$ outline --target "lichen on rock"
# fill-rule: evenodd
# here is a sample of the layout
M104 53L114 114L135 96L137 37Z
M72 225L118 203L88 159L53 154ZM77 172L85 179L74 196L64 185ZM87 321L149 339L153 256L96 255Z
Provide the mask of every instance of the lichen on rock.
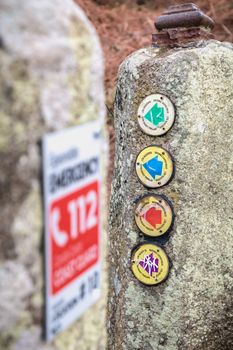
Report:
M128 57L120 67L119 72L115 105L116 156L110 213L110 251L113 261L110 272L109 323L109 339L108 348L112 350L152 350L216 350L229 349L233 347L232 326L232 289L233 285L232 272L233 225L232 218L232 179L233 147L232 138L233 116L233 48L231 44L211 40L198 42L185 48L168 49L150 48L142 49ZM145 287L137 281L130 270L131 249L137 244L147 240L140 233L134 221L135 199L144 194L152 192L165 195L172 200L176 216L174 229L164 247L172 262L169 278L163 284L153 287ZM175 160L175 176L171 183L159 189L153 190L146 189L138 180L135 171L135 158L142 148L155 143L171 152ZM153 93L161 93L169 97L176 107L176 121L172 129L165 135L157 138L145 135L137 125L137 109L143 98ZM118 294L114 289L116 275L122 287Z
M97 304L78 322L68 330L59 335L51 346L42 340L42 334L44 319L44 299L43 290L44 286L43 265L44 256L43 241L43 224L41 186L41 140L44 134L99 118L103 124L105 115L103 77L103 59L99 40L95 31L83 12L72 0L22 0L19 7L17 0L2 0L0 4L0 36L1 40L0 55L0 94L1 100L0 123L0 154L1 166L0 175L1 241L0 252L2 291L0 303L1 315L6 314L0 323L0 348L19 350L32 349L39 350L87 349L103 349L105 342L105 293Z

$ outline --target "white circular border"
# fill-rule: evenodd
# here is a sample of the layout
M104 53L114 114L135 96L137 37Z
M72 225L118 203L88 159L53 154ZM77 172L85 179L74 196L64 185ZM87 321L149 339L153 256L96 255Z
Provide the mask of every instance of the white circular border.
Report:
M139 106L137 116L139 126L142 131L148 135L155 136L159 136L163 135L169 131L173 125L175 121L175 108L173 104L170 99L166 96L162 94L152 94L143 99ZM163 105L165 109L165 123L160 127L154 127L147 125L144 119L144 116L153 105L155 101L157 101Z

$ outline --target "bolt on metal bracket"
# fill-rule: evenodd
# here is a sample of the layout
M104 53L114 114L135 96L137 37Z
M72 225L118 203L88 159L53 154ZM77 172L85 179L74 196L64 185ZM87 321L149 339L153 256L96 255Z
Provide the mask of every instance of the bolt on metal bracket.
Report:
M183 43L205 39L210 39L214 37L210 30L214 28L214 21L209 17L202 12L195 4L191 3L184 4L171 6L160 16L155 20L155 27L158 31L158 33L152 35L152 43L161 46L178 46Z

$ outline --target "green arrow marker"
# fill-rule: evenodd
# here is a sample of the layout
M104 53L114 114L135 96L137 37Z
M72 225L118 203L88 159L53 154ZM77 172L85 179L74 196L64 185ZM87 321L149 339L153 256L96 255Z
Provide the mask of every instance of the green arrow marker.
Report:
M158 107L158 106L157 102L146 114L144 117L147 120L155 126L156 126L161 123L165 121L164 112L164 108L162 107Z

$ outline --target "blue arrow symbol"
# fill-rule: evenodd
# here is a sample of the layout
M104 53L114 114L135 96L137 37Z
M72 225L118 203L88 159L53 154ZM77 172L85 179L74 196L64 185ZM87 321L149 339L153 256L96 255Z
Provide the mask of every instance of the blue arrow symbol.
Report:
M143 166L153 179L155 179L157 175L158 176L161 176L162 174L163 162L158 159L158 156L156 156L147 162L143 164Z

